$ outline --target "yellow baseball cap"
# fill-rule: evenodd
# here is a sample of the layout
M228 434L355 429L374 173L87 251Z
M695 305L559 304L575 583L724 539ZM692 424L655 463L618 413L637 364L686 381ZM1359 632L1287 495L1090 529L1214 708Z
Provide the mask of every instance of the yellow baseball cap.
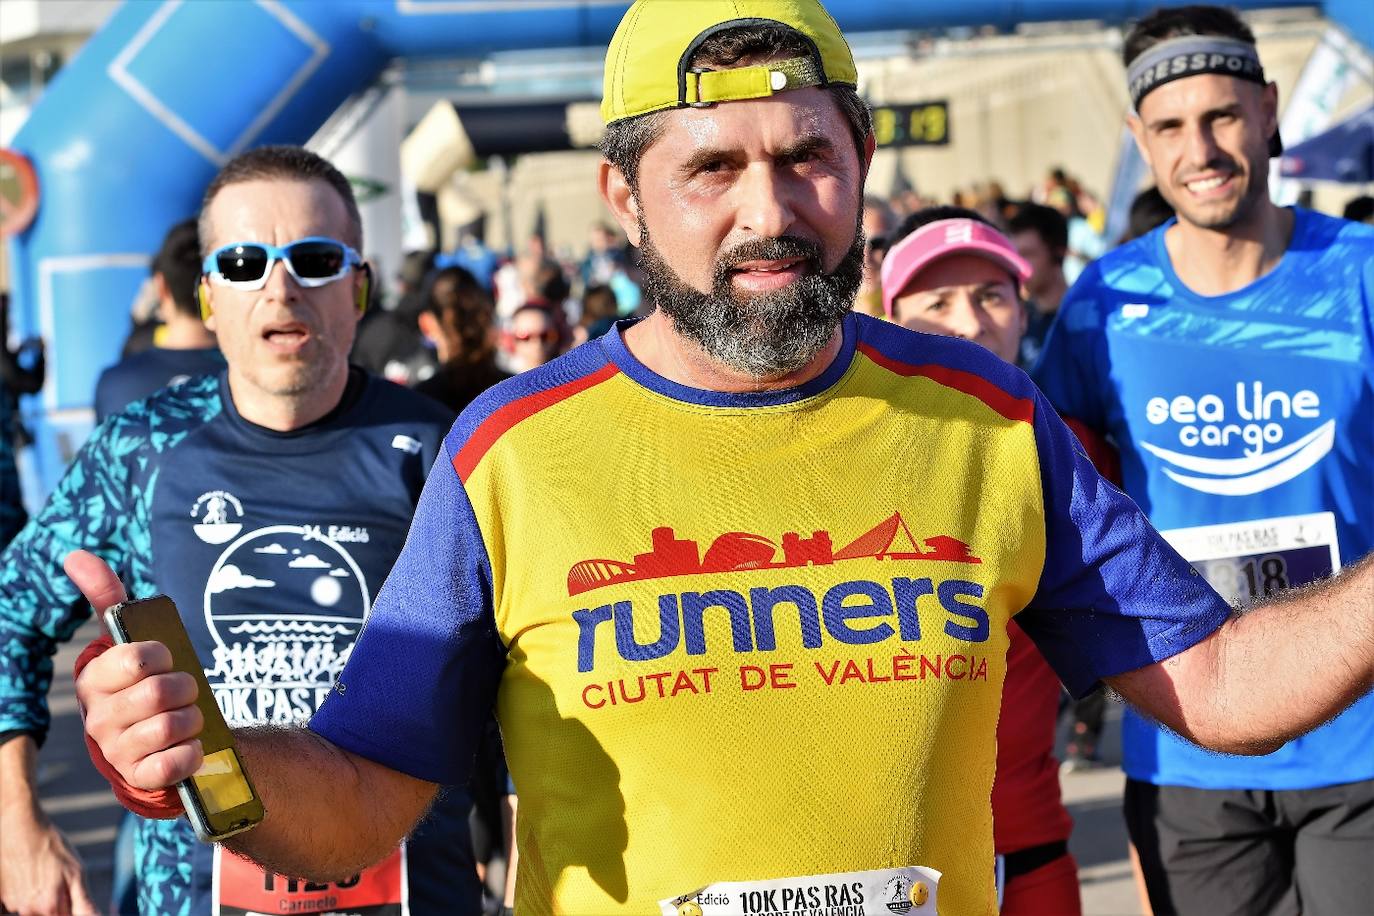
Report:
M833 18L817 0L636 0L619 24L607 51L601 114L606 124L654 111L678 107L700 107L726 101L767 97L777 92L836 82L857 87L857 72L850 49ZM704 41L721 30L771 22L797 30L807 41L810 51L805 57L719 71L703 71L690 68L688 62Z

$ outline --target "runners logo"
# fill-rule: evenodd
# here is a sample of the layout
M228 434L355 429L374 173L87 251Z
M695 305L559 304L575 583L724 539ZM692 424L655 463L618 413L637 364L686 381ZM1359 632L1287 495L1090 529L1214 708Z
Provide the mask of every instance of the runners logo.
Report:
M1285 443L1296 421L1321 420L1320 397L1308 388L1291 394L1282 390L1266 391L1260 381L1236 383L1230 411L1226 400L1212 392L1197 398L1182 394L1170 400L1156 396L1146 403L1145 416L1150 425L1177 424L1178 443L1190 451L1180 451L1143 441L1140 446L1162 462L1162 473L1183 487L1214 495L1239 496L1255 494L1286 483L1310 469L1331 451L1335 440L1335 419L1330 419L1293 441ZM1241 446L1242 456L1219 458L1196 453L1200 448Z

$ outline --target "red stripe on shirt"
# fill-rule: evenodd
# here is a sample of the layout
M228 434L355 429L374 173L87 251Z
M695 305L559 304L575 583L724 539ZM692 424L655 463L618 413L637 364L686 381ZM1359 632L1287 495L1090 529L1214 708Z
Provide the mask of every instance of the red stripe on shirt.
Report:
M454 457L452 463L461 480L465 482L481 459L500 437L520 422L547 408L605 381L620 372L615 363L608 362L596 371L572 381L516 399L500 407L481 423Z
M941 365L931 364L915 365L902 362L888 357L867 343L859 342L858 349L871 361L896 374L906 377L922 376L942 385L975 397L997 413L1010 420L1033 423L1035 406L1034 400L1014 397L998 386L979 375Z

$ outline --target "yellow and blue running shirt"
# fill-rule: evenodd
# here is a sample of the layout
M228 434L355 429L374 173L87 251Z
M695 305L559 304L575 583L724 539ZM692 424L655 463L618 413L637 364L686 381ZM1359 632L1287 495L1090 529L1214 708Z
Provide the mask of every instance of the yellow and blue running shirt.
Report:
M408 540L337 685L310 726L337 745L427 781L464 783L485 713L495 698L520 806L518 910L528 913L642 913L709 884L920 865L941 871L939 909L954 914L994 912L990 795L1009 620L1015 615L1074 692L1181 651L1212 632L1230 611L1118 490L1103 482L1026 376L980 347L852 315L843 322L843 350L824 374L796 389L730 395L687 388L655 375L626 350L620 329L488 392L459 418L427 483Z

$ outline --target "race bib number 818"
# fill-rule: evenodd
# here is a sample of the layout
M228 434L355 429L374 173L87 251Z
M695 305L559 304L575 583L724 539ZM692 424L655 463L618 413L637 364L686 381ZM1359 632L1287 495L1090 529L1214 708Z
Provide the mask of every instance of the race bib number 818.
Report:
M1329 512L1178 529L1161 532L1167 541L1202 574L1219 594L1234 606L1243 606L1290 588L1302 586L1334 575L1340 567L1334 515Z

